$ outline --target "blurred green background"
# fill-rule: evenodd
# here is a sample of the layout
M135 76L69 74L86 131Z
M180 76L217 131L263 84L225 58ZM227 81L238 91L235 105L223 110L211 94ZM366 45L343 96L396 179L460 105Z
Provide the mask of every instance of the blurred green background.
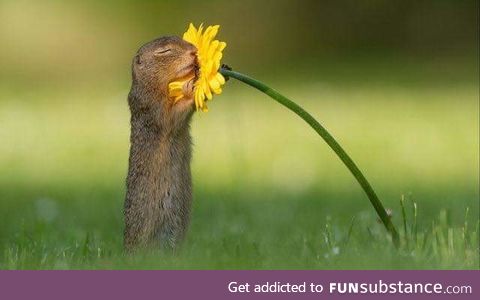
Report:
M0 268L478 268L479 130L478 1L439 0L435 1L135 1L62 1L0 0ZM192 165L195 199L191 229L182 254L172 257L159 253L136 258L122 256L122 212L129 145L129 113L126 99L130 84L130 61L139 46L161 35L182 35L190 22L221 25L219 38L227 42L223 62L276 88L311 112L339 141L364 172L386 206L392 210L394 223L403 231L399 200L402 195L418 204L418 224L425 232L423 250L406 248L395 254L367 199L353 177L320 138L298 118L262 94L234 80L228 81L222 94L209 104L210 112L196 114L193 121L194 156ZM446 252L441 249L444 228Z

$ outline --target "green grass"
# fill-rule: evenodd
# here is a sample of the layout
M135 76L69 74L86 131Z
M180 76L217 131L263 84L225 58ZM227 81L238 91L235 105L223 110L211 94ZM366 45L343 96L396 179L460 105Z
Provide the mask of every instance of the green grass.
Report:
M123 256L122 249L121 191L93 187L89 190L80 190L74 187L67 187L50 194L52 198L39 198L30 205L28 201L17 203L3 219L7 225L2 228L2 236L8 235L2 241L3 254L0 267L9 269L66 268L80 269L87 268L115 269L134 268L154 269L158 268L191 269L203 268L238 269L252 268L309 269L381 268L452 268L459 269L478 267L478 222L472 222L469 216L462 223L449 220L453 216L441 209L436 217L426 220L420 206L417 218L413 219L413 210L409 200L406 205L409 212L406 235L402 232L402 246L400 250L395 249L375 215L366 204L366 200L359 196L358 203L352 203L354 197L350 198L350 208L335 204L342 199L336 195L306 194L295 197L286 197L279 195L258 195L254 198L242 199L240 191L216 194L197 194L192 223L188 238L182 250L175 255L156 252L140 253L134 256ZM25 199L31 199L36 195L17 191L11 192ZM403 220L395 215L396 224Z
M326 126L358 164L388 209L392 210L392 220L401 234L402 246L398 251L393 246L365 196L349 172L314 132L292 114L266 97L238 83L229 82L223 95L215 99L208 114L198 114L193 121L194 150L193 171L195 197L191 227L183 248L176 255L152 251L125 257L122 250L122 211L128 152L128 113L125 89L112 88L99 92L26 91L14 92L5 89L0 94L0 269L7 269L105 269L131 268L162 269L350 269L478 269L478 212L478 87L476 82L466 80L440 85L434 78L423 82L373 80L370 76L362 82L341 83L338 79L318 78L298 82L273 80L273 86L300 103Z

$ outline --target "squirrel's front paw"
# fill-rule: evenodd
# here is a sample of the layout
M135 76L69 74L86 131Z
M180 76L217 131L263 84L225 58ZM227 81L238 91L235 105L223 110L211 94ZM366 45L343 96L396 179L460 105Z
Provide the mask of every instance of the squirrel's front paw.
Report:
M190 108L190 107L194 108L194 79L192 79L185 82L182 88L183 92L183 97L175 102L174 106L180 109Z

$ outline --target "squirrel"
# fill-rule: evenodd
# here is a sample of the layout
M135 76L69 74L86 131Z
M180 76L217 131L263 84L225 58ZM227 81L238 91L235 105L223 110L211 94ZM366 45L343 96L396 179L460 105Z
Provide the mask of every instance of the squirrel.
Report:
M192 185L190 165L191 151L190 121L195 110L193 88L199 69L198 64L196 47L180 38L173 35L156 39L142 46L133 58L132 67L132 84L128 97L131 119L130 151L124 208L125 227L124 232L124 247L128 251L149 246L154 246L172 249L176 249L184 238L189 224L192 201ZM183 85L184 98L176 102L168 97L168 86L169 82L192 78Z

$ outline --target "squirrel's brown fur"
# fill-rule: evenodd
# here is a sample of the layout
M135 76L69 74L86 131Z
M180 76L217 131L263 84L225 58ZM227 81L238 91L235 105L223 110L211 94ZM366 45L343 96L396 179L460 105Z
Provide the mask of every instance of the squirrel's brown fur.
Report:
M168 83L191 75L197 71L196 48L178 37L162 37L146 44L139 49L132 63L132 84L128 99L131 115L131 143L128 173L126 182L127 188L124 210L125 221L124 246L129 250L153 244L174 248L181 242L188 227L192 197L190 165L191 155L191 138L189 132L189 123L194 111L193 90L193 80L184 85L185 97L176 103L168 97Z

